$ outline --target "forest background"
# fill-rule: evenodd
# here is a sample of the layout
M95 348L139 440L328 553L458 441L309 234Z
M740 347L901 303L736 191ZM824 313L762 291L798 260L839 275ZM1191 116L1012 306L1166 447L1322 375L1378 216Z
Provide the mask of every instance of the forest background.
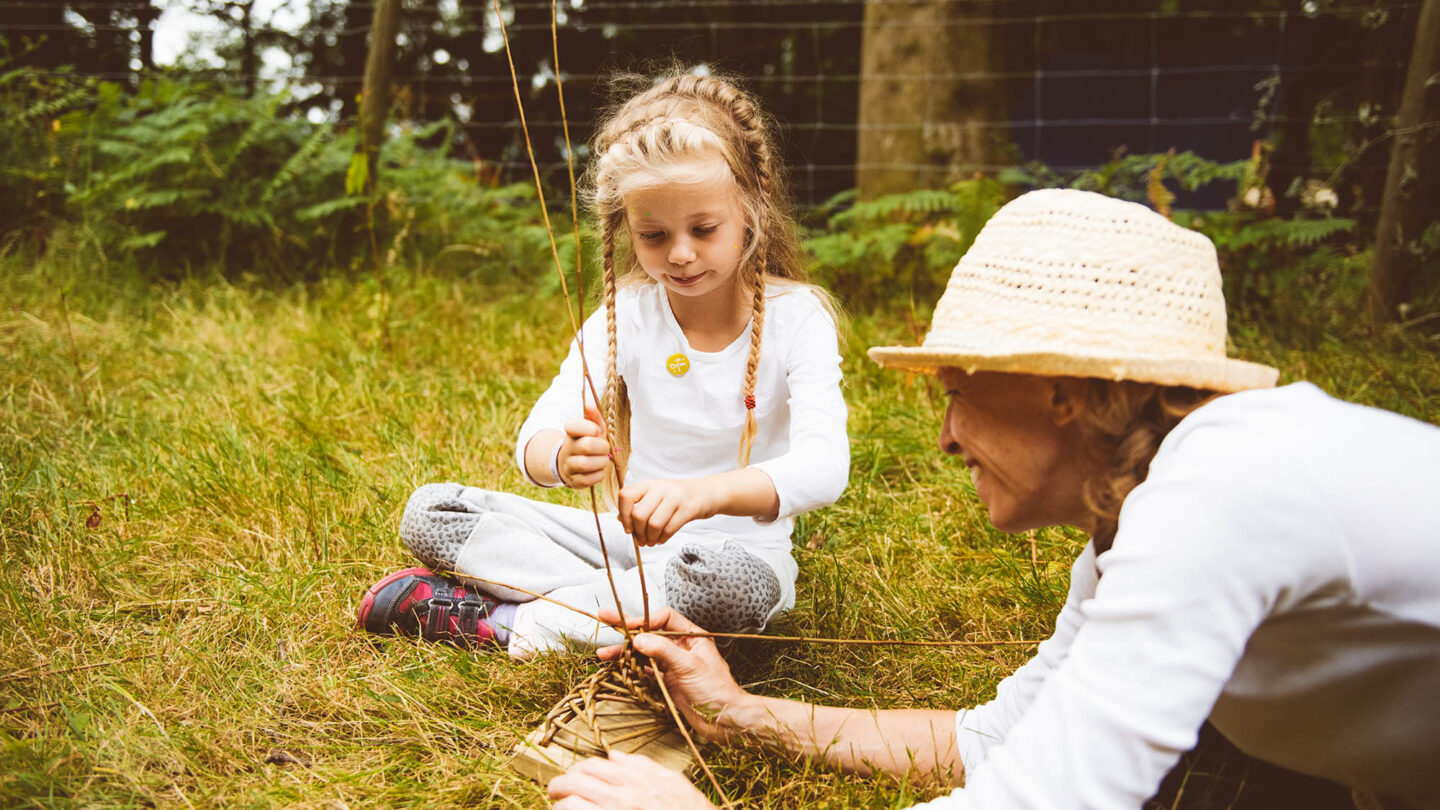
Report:
M578 654L527 666L432 645L372 645L349 626L363 588L406 560L393 532L406 496L419 483L448 479L520 491L509 448L515 427L558 363L569 331L542 210L552 218L567 275L580 255L593 307L594 239L582 216L576 251L547 2L501 2L542 180L536 195L495 12L476 0L291 0L0 0L0 802L8 806L430 805L542 806L542 792L505 769L506 753L594 662ZM739 77L777 118L813 271L849 312L843 349L854 461L850 489L839 504L800 521L800 603L774 630L814 636L1033 641L1047 636L1083 536L1060 528L1012 538L990 530L965 473L933 450L941 408L930 380L880 373L862 355L866 345L918 342L949 270L996 207L1030 187L1077 186L1145 202L1213 238L1220 250L1234 352L1353 400L1440 422L1440 221L1434 72L1421 71L1419 112L1401 120L1437 2L1144 0L922 2L918 0L568 0L557 8L558 48L576 172L610 75L680 65ZM949 652L796 647L755 642L734 652L741 676L766 693L871 706L962 706L982 700L1032 649L1023 642ZM728 792L754 806L898 806L935 793L934 785L856 781L748 752L707 751ZM1174 774L1156 807L1294 806L1305 788L1256 769L1212 742ZM155 26L171 6L215 21L176 61L155 64ZM1385 233L1398 269L1375 295L1376 247ZM364 78L377 39L393 46L367 91ZM365 103L382 124L365 136ZM1384 219L1399 194L1402 218Z

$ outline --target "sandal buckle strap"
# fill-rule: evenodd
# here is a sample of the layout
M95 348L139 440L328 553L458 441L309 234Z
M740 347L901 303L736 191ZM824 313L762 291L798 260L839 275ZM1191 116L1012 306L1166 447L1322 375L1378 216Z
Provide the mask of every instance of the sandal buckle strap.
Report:
M479 635L479 627L481 620L488 616L496 604L490 600L476 596L471 596L460 601L457 606L459 631L467 638L473 638Z
M447 639L451 636L448 620L451 610L455 604L453 597L454 591L447 587L435 587L431 596L422 630L422 637L431 641Z

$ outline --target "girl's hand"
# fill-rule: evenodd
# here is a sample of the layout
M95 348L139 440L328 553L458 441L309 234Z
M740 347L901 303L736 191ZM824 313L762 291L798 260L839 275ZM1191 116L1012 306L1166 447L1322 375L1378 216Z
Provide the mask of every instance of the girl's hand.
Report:
M707 740L722 742L743 732L743 717L754 714L747 709L755 699L736 682L712 639L704 637L669 636L642 633L633 640L635 650L651 658L665 679L665 685L677 707L692 727ZM642 618L634 617L627 622L631 628L684 632L704 632L699 627L668 607L654 611L647 629ZM597 653L601 659L612 660L620 655L621 646L601 648ZM613 611L602 611L599 615L602 621L617 625L620 617Z
M626 486L620 491L618 499L618 518L626 532L632 535L640 546L650 546L662 544L692 520L707 518L717 514L719 508L714 487L707 485L704 479L653 479L640 483Z
M561 483L571 488L582 489L600 484L604 478L606 467L609 462L610 447L601 415L594 406L585 406L584 419L570 420L564 424L565 437L561 441L557 466Z
M608 759L593 758L581 761L549 783L547 791L557 810L591 810L596 807L611 810L686 810L715 807L694 786L679 773L663 766L644 756L613 750Z

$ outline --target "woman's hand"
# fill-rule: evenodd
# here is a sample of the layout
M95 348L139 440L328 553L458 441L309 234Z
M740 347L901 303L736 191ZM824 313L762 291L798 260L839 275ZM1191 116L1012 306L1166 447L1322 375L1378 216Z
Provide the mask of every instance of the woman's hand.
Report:
M548 797L556 801L555 808L563 810L589 810L596 808L623 810L690 810L694 808L714 808L713 804L679 773L663 766L644 756L624 753L617 750L611 753L609 759L592 758L579 762L562 775L551 780L548 786Z
M606 467L610 460L610 445L607 438L603 418L596 407L586 405L583 419L574 419L565 423L556 467L559 473L560 483L574 489L582 489L600 484L604 479Z
M748 714L745 710L755 699L736 682L712 639L704 637L669 636L641 633L634 638L634 649L651 658L664 678L671 697L692 728L708 740L722 742L742 732L741 717ZM632 628L681 632L705 632L700 628L670 608L661 608L652 613L649 628L643 627L643 619L633 618L629 623ZM601 659L612 660L620 654L621 648L614 645L597 651ZM600 619L617 625L619 617L615 612L601 611Z
M719 512L720 501L715 480L702 479L654 479L623 487L618 496L618 517L624 529L642 546L658 545L665 542L689 522L713 516Z

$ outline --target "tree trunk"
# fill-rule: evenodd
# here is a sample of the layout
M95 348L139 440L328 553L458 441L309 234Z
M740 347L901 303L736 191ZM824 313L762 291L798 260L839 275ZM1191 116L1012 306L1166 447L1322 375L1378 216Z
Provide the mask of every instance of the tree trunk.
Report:
M989 22L993 15L988 3L957 3L944 0L898 3L879 0L867 3L864 14L857 150L857 184L862 198L952 183L993 165L1007 132L998 124L1006 119L1004 92L993 77L1003 49Z
M240 71L243 77L246 97L253 98L257 87L258 64L256 35L253 16L254 0L249 0L240 5L242 15L240 20L241 36Z
M1370 316L1375 323L1395 320L1400 314L1400 307L1415 291L1421 276L1422 251L1419 241L1426 226L1440 218L1440 0L1425 0L1416 28L1415 41L1393 135L1393 143L1377 230L1370 286Z
M399 0L377 0L372 20L370 43L365 69L361 104L362 146L368 163L367 190L375 183L376 161L383 136L384 123L391 104L391 76L398 23Z
M155 7L153 3L148 0L136 13L137 25L139 30L140 38L138 55L141 63L141 72L148 73L153 72L155 68L154 57L154 29L161 12L160 8Z

